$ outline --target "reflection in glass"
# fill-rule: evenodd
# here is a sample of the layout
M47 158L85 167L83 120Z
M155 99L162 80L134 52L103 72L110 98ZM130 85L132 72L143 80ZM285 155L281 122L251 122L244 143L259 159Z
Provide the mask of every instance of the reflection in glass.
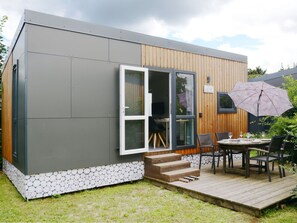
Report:
M220 107L223 108L232 108L233 106L233 102L229 95L227 94L221 94L220 97Z
M193 100L194 78L193 75L187 74L178 73L176 79L176 115L193 115L194 109L193 110L194 105Z
M126 70L125 77L125 113L127 116L144 115L144 72L140 71L138 71Z
M236 113L236 108L232 100L228 94L229 93L223 92L218 92L217 95L217 109L218 113Z
M178 119L176 122L176 136L177 146L183 146L190 145L194 145L194 119L188 119L184 118L186 119Z
M144 120L127 120L125 123L125 135L126 133L125 140L125 146L126 150L136 149L143 148L145 147L144 142Z

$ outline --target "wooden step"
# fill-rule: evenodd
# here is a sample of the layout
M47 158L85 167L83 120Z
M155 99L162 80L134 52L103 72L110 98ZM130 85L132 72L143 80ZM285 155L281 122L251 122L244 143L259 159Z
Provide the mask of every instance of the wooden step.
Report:
M174 161L163 163L153 164L152 167L155 167L158 172L160 173L172 171L180 169L189 168L191 165L191 163L187 161L183 160L176 160L178 161Z
M172 153L167 153L169 154L164 154L148 156L145 156L144 160L145 164L154 164L168 162L179 160L181 160L181 156L180 154Z
M200 170L197 168L184 168L186 169L182 169L173 171L165 172L161 174L162 176L162 180L164 180L168 182L176 181L183 177L188 176L200 176Z

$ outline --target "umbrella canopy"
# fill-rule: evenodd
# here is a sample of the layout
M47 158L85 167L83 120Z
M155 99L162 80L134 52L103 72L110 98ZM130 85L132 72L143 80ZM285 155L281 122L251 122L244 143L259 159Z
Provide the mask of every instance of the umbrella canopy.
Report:
M237 82L231 92L227 93L232 99L236 107L243 109L248 112L256 116L279 116L286 111L293 107L289 100L288 95L286 91L277 87L272 86L266 83L261 81L262 82Z

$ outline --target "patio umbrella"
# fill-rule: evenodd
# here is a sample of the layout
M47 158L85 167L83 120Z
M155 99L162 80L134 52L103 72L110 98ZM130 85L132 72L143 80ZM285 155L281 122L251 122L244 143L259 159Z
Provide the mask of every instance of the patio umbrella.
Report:
M256 116L279 116L286 111L293 107L289 100L288 95L286 91L277 87L272 86L264 82L260 81L261 82L237 82L232 90L228 94L232 99L236 107L243 109L248 112Z

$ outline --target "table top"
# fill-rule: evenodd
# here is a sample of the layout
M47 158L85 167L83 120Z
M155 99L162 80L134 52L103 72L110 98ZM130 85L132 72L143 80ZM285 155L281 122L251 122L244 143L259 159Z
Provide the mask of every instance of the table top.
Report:
M217 142L218 144L223 145L262 145L269 144L271 140L272 139L225 139Z

